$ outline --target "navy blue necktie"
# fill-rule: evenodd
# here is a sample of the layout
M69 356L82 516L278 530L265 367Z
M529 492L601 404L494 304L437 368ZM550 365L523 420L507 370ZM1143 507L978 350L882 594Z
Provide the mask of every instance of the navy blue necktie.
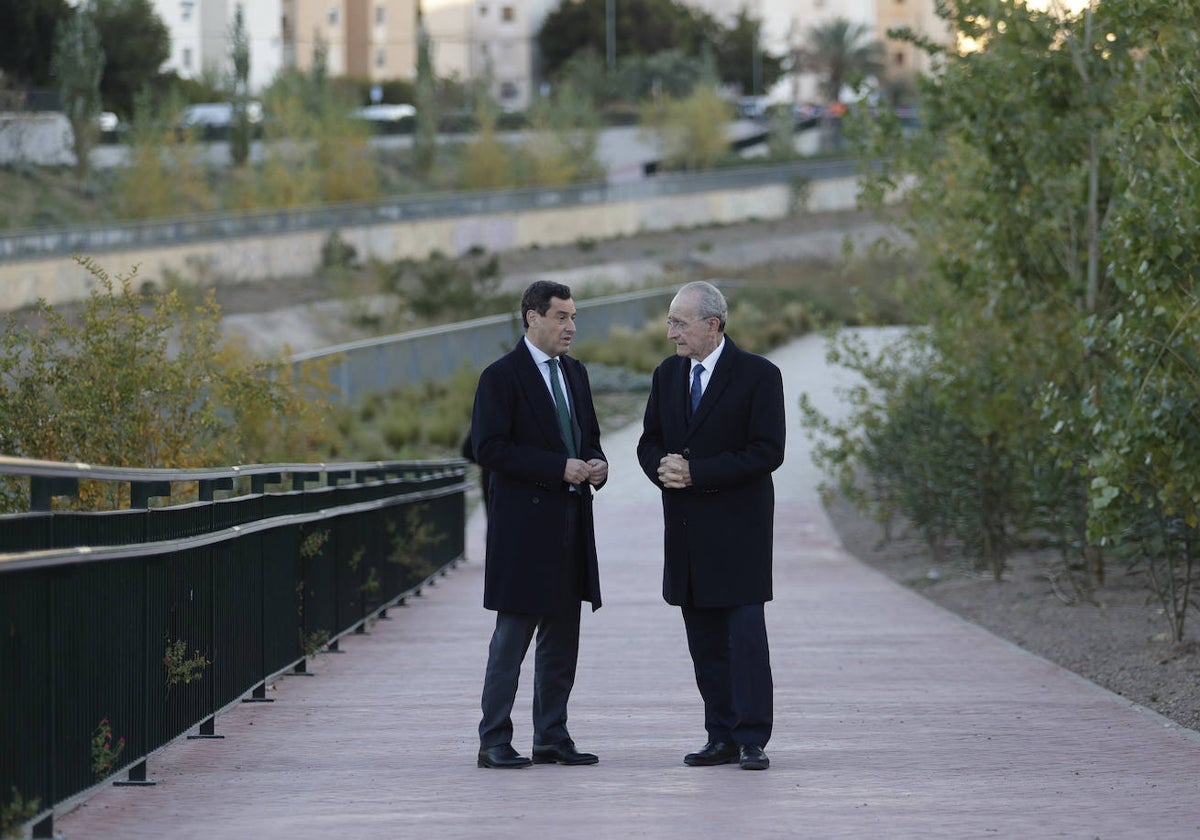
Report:
M704 369L703 364L697 364L693 369L692 381L690 391L690 412L689 416L694 415L698 408L702 396L701 375Z

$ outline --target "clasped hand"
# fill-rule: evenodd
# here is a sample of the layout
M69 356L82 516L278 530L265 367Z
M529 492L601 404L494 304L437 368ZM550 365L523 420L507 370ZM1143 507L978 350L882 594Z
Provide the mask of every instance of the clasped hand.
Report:
M659 480L663 487L669 489L683 489L692 486L692 479L688 462L681 454L669 453L661 459L657 472Z
M564 473L564 481L573 485L583 484L585 481L595 486L603 484L607 477L608 471L608 466L606 462L600 459L592 459L586 462L580 459L568 458Z

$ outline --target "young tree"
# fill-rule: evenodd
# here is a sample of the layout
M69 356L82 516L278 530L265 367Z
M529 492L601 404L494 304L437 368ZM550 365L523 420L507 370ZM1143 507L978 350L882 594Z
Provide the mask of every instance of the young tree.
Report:
M937 408L983 446L977 452L944 451L933 462L946 464L944 497L970 500L956 512L958 536L977 547L986 565L999 577L1012 538L1031 529L1058 536L1077 570L1084 554L1098 580L1102 568L1087 542L1087 465L1096 453L1095 422L1084 408L1103 395L1096 387L1111 376L1110 357L1098 330L1119 306L1115 287L1099 268L1121 258L1111 223L1127 184L1116 163L1128 153L1113 130L1114 104L1131 97L1135 49L1115 20L1093 25L1086 15L1061 17L1016 3L964 0L945 12L958 32L978 47L961 55L907 34L929 51L938 69L922 83L922 129L910 143L901 139L898 124L885 116L871 126L882 130L867 156L885 162L877 176L867 177L876 197L906 189L906 221L920 251L931 255L930 272L913 288L929 326L917 334L926 368L915 373L938 384ZM969 486L951 466L960 460L969 465Z
M518 179L521 184L543 185L602 179L604 171L596 156L599 139L599 124L594 101L567 83L560 85L553 96L538 99L530 110L528 139L522 148L516 162L520 172Z
M467 189L497 189L513 186L515 182L512 157L509 151L497 136L496 125L500 108L490 94L490 78L486 75L475 86L475 114L477 131L465 147L462 168L462 186Z
M727 129L730 118L729 106L711 86L700 86L687 98L679 100L662 98L644 107L642 122L648 132L654 134L664 163L669 167L693 171L710 168L729 150Z
M96 121L101 109L100 84L105 65L105 55L90 7L83 5L61 23L56 38L51 64L53 72L58 79L63 110L71 126L77 176L82 181L88 177L91 151L96 145L98 133Z
M245 166L249 156L252 127L248 110L249 99L250 47L245 25L243 4L237 3L234 20L230 33L230 56L232 72L229 82L229 97L232 108L232 121L230 131L230 155L235 167Z
M203 164L201 152L192 134L178 135L175 129L174 109L168 105L156 111L151 105L149 93L145 91L138 97L129 140L130 163L118 172L116 195L121 215L126 218L145 219L184 215L214 210L216 206L216 199Z
M415 171L422 176L426 176L432 171L436 158L438 127L438 105L436 91L436 78L433 65L431 42L422 17L418 16L417 28L418 38L416 96L416 129L413 139L413 162Z
M1097 10L1093 27L1100 32L1121 32L1121 38L1110 43L1108 60L1126 51L1136 57L1126 95L1105 99L1112 134L1120 139L1119 167L1124 189L1114 206L1100 215L1114 245L1100 253L1110 276L1099 276L1114 285L1118 304L1095 321L1097 351L1112 359L1093 392L1080 401L1083 425L1095 432L1096 444L1090 462L1091 535L1148 576L1170 625L1171 638L1181 642L1200 567L1200 293L1200 256L1194 246L1194 231L1200 223L1200 142L1191 128L1200 117L1200 59L1194 46L1200 13L1194 3L1175 0L1154 4L1117 0Z
M219 310L211 296L199 307L191 307L175 292L150 298L139 291L137 273L112 276L92 259L78 260L97 282L78 319L69 319L43 301L33 323L6 318L0 340L0 451L22 457L123 466L179 468L283 460L303 461L327 439L321 424L329 390L317 376L299 380L285 360L261 360L222 339ZM111 507L118 500L95 498L94 489L80 488L84 505ZM20 498L0 491L0 506Z

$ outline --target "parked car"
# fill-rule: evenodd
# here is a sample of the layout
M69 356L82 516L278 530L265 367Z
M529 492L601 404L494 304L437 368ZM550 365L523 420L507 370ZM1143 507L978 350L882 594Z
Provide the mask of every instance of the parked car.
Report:
M766 118L769 104L768 98L764 96L745 96L738 99L737 104L737 116L742 119L761 120Z
M412 131L416 113L415 107L408 104L375 104L354 109L353 117L367 121L376 133L391 134L408 132Z
M224 138L233 123L233 104L228 102L216 103L197 103L185 107L181 115L178 126L181 131L197 131L203 139ZM262 104L257 101L249 101L246 106L247 116L252 127L260 125L263 117Z

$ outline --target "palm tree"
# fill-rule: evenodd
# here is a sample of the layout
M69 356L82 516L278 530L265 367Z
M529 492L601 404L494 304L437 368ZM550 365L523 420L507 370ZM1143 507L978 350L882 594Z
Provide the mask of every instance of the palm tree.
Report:
M807 67L821 75L819 90L828 102L837 101L846 82L857 84L867 77L879 74L884 68L884 52L882 44L873 38L873 29L865 24L853 23L843 18L837 18L826 23L812 27L809 32L807 48L803 50L803 60Z

